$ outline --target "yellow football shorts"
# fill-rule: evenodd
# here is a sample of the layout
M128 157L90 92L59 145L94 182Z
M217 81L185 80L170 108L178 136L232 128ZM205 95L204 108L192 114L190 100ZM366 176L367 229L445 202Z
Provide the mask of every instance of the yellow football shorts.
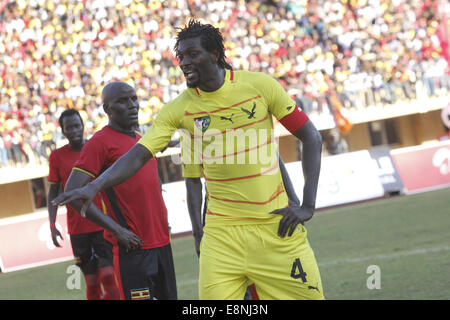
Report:
M273 224L205 226L201 245L200 260L199 289L199 299L204 300L242 300L249 284L254 283L260 300L287 300L324 299L320 275L316 259L307 239L307 232L305 226L299 225L291 237L280 238L277 234L278 223Z

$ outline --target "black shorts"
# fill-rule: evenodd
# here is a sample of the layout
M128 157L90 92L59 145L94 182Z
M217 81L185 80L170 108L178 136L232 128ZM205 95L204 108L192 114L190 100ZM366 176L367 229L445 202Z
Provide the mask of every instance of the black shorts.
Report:
M141 249L132 251L128 253L119 246L119 270L124 296L126 300L177 300L177 288L171 245L169 244L163 247L148 249Z
M80 267L84 274L96 274L98 267L113 266L113 260L112 245L104 239L103 232L103 231L71 235L70 238L76 265Z

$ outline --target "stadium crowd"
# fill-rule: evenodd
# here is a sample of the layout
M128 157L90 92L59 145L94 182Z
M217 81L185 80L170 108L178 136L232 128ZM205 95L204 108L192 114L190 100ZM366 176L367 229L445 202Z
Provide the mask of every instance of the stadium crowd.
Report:
M137 1L129 0L20 0L16 1L0 0L0 166L20 165L28 163L46 163L50 151L64 141L57 123L60 113L67 108L76 108L82 113L88 136L105 125L107 118L101 106L100 92L105 84L114 79L126 81L135 87L140 101L140 124L144 127L149 125L161 106L178 95L185 86L184 79L172 51L176 30L191 18L204 19L220 28L224 35L229 63L235 68L266 72L279 79L288 92L297 98L307 113L333 113L333 104L328 97L333 91L343 107L350 108L362 108L378 104L392 104L417 98L422 92L429 97L450 92L448 60L443 49L447 44L441 35L436 7L438 0L317 0L244 1L158 0Z

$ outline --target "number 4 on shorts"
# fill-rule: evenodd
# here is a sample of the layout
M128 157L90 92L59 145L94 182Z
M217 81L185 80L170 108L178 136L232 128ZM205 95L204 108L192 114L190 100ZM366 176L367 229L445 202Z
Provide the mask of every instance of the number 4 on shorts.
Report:
M294 262L293 263L291 273L291 277L295 279L299 279L300 278L304 284L306 282L306 278L307 274L305 273L303 269L299 258L296 258Z

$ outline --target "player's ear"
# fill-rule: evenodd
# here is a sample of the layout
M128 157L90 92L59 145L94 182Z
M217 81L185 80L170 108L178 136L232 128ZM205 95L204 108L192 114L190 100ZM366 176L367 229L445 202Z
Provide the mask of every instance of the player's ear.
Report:
M109 107L107 103L104 103L103 105L103 109L106 114L110 113L109 112Z
M83 132L85 128L84 120L83 122L83 120L81 116L82 115L79 116L82 128Z
M219 54L218 50L214 49L210 52L211 62L217 64L219 59Z

